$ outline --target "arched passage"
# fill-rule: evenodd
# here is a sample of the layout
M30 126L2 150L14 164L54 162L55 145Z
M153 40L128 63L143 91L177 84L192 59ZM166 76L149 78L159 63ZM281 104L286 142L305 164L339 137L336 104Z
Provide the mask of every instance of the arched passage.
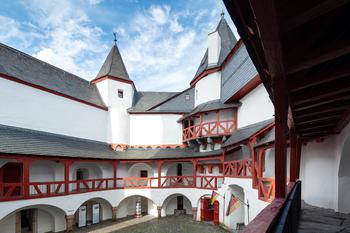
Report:
M157 216L157 205L150 199L146 197L139 195L133 195L123 199L118 205L117 218L123 218L137 215L137 213L136 209L139 208L142 215L148 215ZM139 205L138 207L136 206Z
M190 199L183 195L178 193L177 193L169 196L165 199L162 205L163 212L165 215L184 214L192 214L192 205Z
M225 213L229 207L229 203L232 196L232 195L236 198L238 199L238 204L237 202L238 207L226 217L226 221L224 222L227 222L229 227L235 229L240 229L245 222L245 206L243 202L245 202L245 197L243 188L237 185L229 185L229 191L227 196L226 197L227 200L226 203Z
M198 208L197 213L197 220L199 219L202 221L213 221L214 224L219 224L220 212L220 203L218 199L213 203L213 205L210 203L211 199L211 195L209 194L205 194L200 197L197 203Z
M350 141L350 137L348 137L345 141L344 145L342 150L338 176L339 181L338 184L338 208L339 212L346 213L350 213L350 194L349 196L350 190Z
M100 223L102 221L107 220L112 218L112 207L110 203L106 200L102 198L92 198L82 203L75 213L75 222L78 227L83 227L87 225L96 224Z
M48 205L33 205L31 206L27 206L16 210L5 217L0 221L0 226L1 232L38 232L58 232L66 230L65 212L61 209L57 207ZM16 227L18 228L16 231Z

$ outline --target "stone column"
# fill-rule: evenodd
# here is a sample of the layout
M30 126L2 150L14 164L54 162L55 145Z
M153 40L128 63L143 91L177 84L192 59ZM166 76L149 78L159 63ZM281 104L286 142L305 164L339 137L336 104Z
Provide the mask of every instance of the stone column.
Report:
M73 226L75 221L75 216L73 215L67 215L65 216L66 220L66 232L69 232L73 230Z
M157 206L158 215L158 219L162 218L161 217L161 213L162 207L161 206Z
M196 221L197 221L197 207L193 207L192 210L193 216L193 220Z
M15 232L17 233L21 233L21 211L17 211L19 212L16 212L16 217L15 215L16 220L15 227Z
M112 220L115 221L117 220L117 207L112 207Z

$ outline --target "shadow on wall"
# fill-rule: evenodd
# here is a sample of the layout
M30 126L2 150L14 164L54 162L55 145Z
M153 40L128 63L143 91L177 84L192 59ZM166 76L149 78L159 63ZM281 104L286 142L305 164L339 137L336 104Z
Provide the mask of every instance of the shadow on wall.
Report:
M349 135L347 139L346 139L342 150L338 176L339 181L338 186L338 211L342 213L350 213L350 168L350 137Z

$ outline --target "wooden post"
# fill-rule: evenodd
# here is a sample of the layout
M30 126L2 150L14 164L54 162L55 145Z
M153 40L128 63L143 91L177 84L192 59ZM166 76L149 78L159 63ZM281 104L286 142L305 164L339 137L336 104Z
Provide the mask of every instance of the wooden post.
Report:
M286 164L287 142L287 130L288 102L285 84L282 77L275 77L273 85L274 85L274 92L275 120L275 198L284 198L286 194Z
M157 164L158 178L158 188L162 187L161 186L161 168L163 161L159 161L158 159Z
M193 171L194 169L193 174L194 179L193 186L196 187L197 183L196 185L197 181L197 175L196 177L197 169L197 160L194 159L193 162Z
M113 182L114 180L113 184L115 190L117 187L117 169L118 161L116 160L114 161L113 162Z
M64 170L65 174L64 172L65 189L65 193L66 195L69 194L69 180L70 166L71 162L67 160L65 160L64 163Z
M250 150L251 154L252 162L251 168L252 182L252 186L253 188L257 187L257 179L256 166L255 168L256 162L256 156L255 149L254 147L256 142L256 138L255 137L249 141Z
M29 189L30 177L30 166L31 160L29 159L23 159L23 191L24 191L23 193L24 197L29 197L30 193Z
M292 127L289 132L290 140L290 175L289 173L290 178L290 182L295 182L297 178L297 144L297 140L296 136L295 129L296 128Z
M296 149L296 179L299 179L300 175L300 166L301 156L302 146L302 142L300 138L297 138Z

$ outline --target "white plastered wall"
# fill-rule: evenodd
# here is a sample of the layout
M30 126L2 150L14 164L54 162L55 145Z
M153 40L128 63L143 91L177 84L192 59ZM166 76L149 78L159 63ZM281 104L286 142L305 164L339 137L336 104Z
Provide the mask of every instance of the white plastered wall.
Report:
M263 84L261 84L241 99L240 100L242 103L238 110L237 123L239 128L265 120L273 118L274 114L274 107Z
M350 134L350 124L348 124L339 135L331 136L327 138L322 142L313 142L303 145L301 159L300 178L302 181L302 199L309 204L314 205L319 207L330 208L338 211L338 191L340 183L338 175L339 171L339 167L344 146L346 140Z
M173 144L182 144L182 124L176 121L182 116L178 114L130 114L130 145L150 145Z
M195 86L195 106L197 106L200 104L213 100L220 99L221 89L221 73L219 70L218 72L212 73L206 76L198 81Z
M31 129L82 138L106 142L107 138L107 120L108 115L106 111L59 96L8 80L0 79L0 107L3 111L0 112L0 124Z

